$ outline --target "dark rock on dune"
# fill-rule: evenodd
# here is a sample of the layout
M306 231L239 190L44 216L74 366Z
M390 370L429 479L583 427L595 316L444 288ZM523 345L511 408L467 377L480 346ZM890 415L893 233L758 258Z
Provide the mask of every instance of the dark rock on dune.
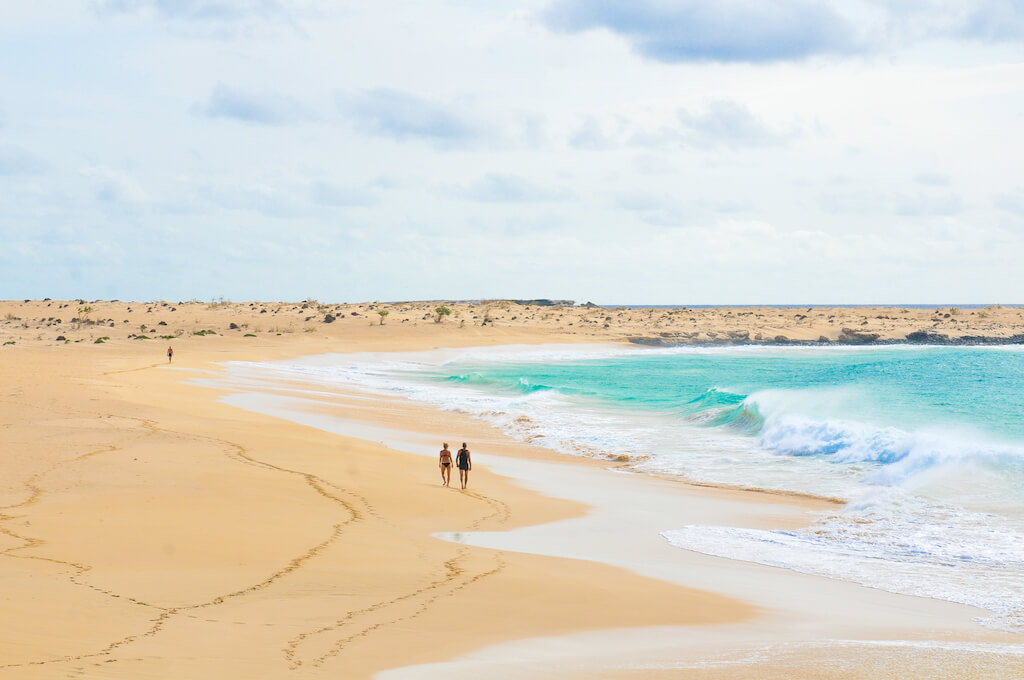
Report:
M575 300L563 300L541 299L534 299L532 300L513 300L514 304L523 305L550 306L568 306L570 307L575 305Z
M629 342L635 344L660 347L667 346L673 346L683 344L691 344L689 340L680 336L672 336L668 334L663 334L669 337L657 336L636 336L627 338Z
M838 337L837 342L841 344L859 345L875 343L880 338L880 334L876 333L864 332L844 327Z
M332 314L329 313L325 315L324 319L324 323L333 323L336 319L336 317Z
M232 322L229 325L229 329L232 330L239 330L239 326L236 323Z
M908 343L919 344L950 344L951 342L949 335L927 330L921 330L908 333L905 339Z
M60 335L55 338L56 341L65 341L66 339L66 337L62 335Z
M864 345L898 343L961 346L996 345L1024 344L1024 332L1008 336L988 336L978 335L952 336L932 330L920 330L909 333L903 339L890 337L884 338L878 333L859 331L849 328L843 328L837 339L833 341L823 334L816 340L793 339L781 334L773 337L762 337L760 333L752 337L748 331L706 332L665 332L644 336L635 336L627 338L630 343L658 347L687 345L713 346L754 344L779 345Z

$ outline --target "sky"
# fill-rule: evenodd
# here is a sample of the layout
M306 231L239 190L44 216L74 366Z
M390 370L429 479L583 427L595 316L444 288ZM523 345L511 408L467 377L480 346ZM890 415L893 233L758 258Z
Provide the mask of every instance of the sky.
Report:
M373 301L547 297L611 304L1023 303L1024 295L1024 3L1014 0L488 0L35 0L0 4L0 299L28 298Z

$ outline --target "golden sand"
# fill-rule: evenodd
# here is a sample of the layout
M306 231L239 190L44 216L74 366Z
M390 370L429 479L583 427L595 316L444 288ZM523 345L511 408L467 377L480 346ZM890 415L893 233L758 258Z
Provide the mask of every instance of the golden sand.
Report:
M759 609L735 598L655 580L604 564L467 547L431 537L437 531L501 530L583 515L587 507L529 491L477 465L469 492L441 488L436 465L427 458L245 411L218 402L219 391L192 381L227 360L264 360L329 352L381 351L512 343L622 341L669 327L662 311L527 307L509 304L449 305L454 313L437 324L430 305L204 304L49 301L0 302L0 678L104 677L247 678L316 677L364 678L384 669L446 660L503 641L614 628L646 626L708 626L757 620ZM428 408L383 402L372 409L349 409L345 416L435 433L441 421ZM829 323L827 315L802 329L799 311L760 310L761 333L815 336ZM458 421L458 434L487 441L498 455L555 457L509 441L480 424ZM993 310L988 316L959 312L986 332L1013 334L1019 310ZM865 326L902 333L932 319L929 312L915 311L900 320ZM704 334L737 330L712 311L694 313ZM744 502L816 506L817 500L747 496ZM849 325L880 310L835 311ZM848 667L815 677L860 677ZM646 670L622 677L679 676ZM171 371L164 352L175 348ZM346 409L340 396L331 408Z

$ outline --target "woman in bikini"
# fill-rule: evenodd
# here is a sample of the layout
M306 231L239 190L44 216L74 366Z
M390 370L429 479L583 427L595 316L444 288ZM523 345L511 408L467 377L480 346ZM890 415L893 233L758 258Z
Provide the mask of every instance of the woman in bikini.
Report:
M447 443L444 443L439 458L439 466L444 486L449 486L450 480L450 474L452 462L452 456Z
M472 468L470 453L465 442L464 442L457 455L457 462L460 473L460 478L462 489L466 489L468 484L468 473Z

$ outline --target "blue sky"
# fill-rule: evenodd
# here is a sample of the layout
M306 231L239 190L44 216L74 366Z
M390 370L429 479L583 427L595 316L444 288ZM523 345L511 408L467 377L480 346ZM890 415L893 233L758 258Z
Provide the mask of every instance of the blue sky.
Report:
M48 297L142 299L317 299L335 301L544 296L613 304L1022 302L1024 245L1024 5L1010 0L776 0L529 0L524 2L271 0L39 0L0 7L0 298Z

